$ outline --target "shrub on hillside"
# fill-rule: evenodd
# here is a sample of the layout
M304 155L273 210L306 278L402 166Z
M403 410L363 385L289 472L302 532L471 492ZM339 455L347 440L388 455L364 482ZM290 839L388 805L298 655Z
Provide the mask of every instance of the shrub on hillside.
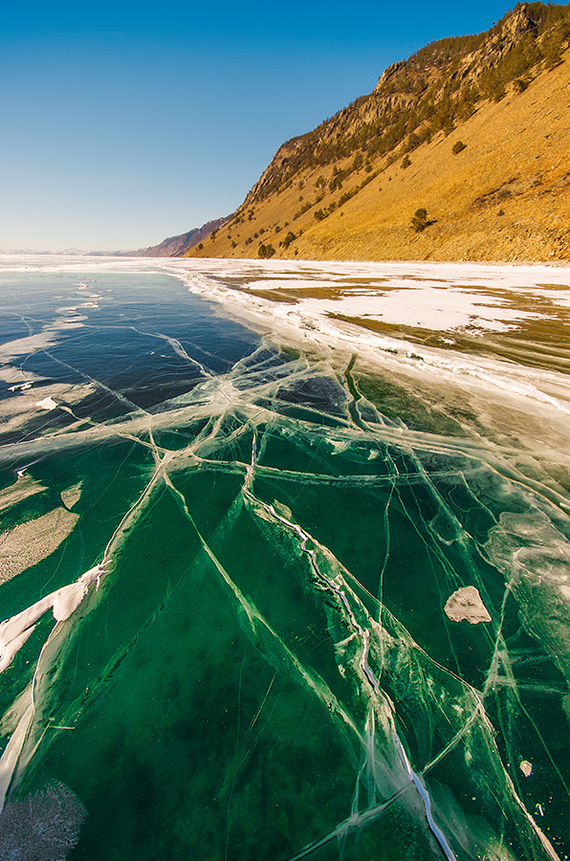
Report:
M424 230L428 225L427 214L427 210L424 208L418 208L415 212L411 220L411 228L416 232L420 232Z
M258 257L263 258L268 258L272 257L275 253L275 248L270 244L266 245L262 243L258 248Z
M463 141L459 140L454 143L454 144L452 148L452 152L456 155L463 151L466 147L466 145Z
M530 81L526 78L519 78L514 81L514 87L516 93L521 93L528 88Z

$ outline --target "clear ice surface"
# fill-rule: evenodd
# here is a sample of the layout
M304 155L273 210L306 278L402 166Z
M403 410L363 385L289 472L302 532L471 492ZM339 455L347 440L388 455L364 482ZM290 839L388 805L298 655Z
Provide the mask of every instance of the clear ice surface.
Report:
M570 289L560 273L500 268L313 264L194 262L55 261L38 266L23 258L0 271L0 755L0 859L164 859L401 861L415 859L567 859L570 849L570 577L568 352ZM391 325L381 331L317 303L344 300L350 290L389 296L393 314L397 290L454 288L459 278L469 291L491 294L509 316L479 328Z

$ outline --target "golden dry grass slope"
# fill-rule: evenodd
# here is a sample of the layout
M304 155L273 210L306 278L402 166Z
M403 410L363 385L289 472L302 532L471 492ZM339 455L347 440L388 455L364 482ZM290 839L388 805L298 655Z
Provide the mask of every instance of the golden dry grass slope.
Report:
M426 260L565 261L570 257L570 6L558 7L523 3L485 34L433 43L405 62L396 64L384 73L373 93L360 99L314 131L285 143L231 220L187 253L191 256L371 260ZM416 218L417 231L411 223L417 210L426 210Z

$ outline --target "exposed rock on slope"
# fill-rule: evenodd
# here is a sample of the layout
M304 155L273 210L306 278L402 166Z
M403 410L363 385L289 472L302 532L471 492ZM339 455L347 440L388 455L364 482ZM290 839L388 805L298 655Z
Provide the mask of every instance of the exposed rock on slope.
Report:
M284 143L230 221L189 252L191 256L294 257L321 259L570 259L570 64L567 60L570 34L570 6L519 4L489 31L477 35L447 38L426 46L406 61L394 64L382 74L372 94L360 98L314 130Z

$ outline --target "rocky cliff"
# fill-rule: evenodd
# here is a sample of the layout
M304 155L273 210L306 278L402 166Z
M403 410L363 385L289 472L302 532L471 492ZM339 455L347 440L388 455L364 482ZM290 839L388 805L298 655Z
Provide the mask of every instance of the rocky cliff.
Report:
M438 40L384 71L375 88L312 131L284 143L232 218L187 252L192 256L275 257L327 259L570 259L570 68L569 57L570 6L521 3L486 33Z

